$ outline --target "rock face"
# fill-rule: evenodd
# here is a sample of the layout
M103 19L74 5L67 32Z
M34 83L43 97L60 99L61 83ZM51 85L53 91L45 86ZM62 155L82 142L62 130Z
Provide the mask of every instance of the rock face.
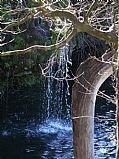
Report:
M72 41L71 45L74 46L70 49L72 49L72 53L71 57L72 61L72 70L73 74L75 74L77 69L81 63L85 61L88 58L92 56L94 56L98 58L102 56L105 52L105 51L109 49L109 45L107 44L103 41L89 35L90 34L84 33L79 33Z
M72 94L72 107L73 133L73 137L74 155L75 159L94 159L94 147L93 143L94 133L94 118L95 106L96 96L100 86L112 73L113 72L112 65L108 62L101 61L96 58L92 57L90 57L84 62L80 65L77 71L76 75L78 76L73 87ZM110 59L112 52L110 52L102 58L106 60L107 61Z

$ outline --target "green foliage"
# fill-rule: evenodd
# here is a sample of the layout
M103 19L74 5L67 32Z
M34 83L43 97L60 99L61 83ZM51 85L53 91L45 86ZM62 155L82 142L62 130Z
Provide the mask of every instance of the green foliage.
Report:
M7 82L4 80L0 78L0 97L3 93L4 94L5 89L7 85Z
M12 17L10 13L10 12L7 11L11 9L9 5L7 3L5 6L0 8L0 19L5 21L9 21Z
M33 4L32 0L28 0L27 2L27 6L30 8L35 7L34 2Z
M4 72L1 77L1 73L0 75L0 85L4 84L6 80L6 78L10 82L12 83L11 80L12 79L20 81L21 85L31 85L37 82L41 77L36 77L36 75L26 75L22 77L16 77L15 74L26 71L25 70L25 68L28 70L32 70L35 65L45 63L51 55L53 53L52 51L48 51L44 53L43 51L33 51L35 52L30 52L24 55L7 57L2 57L1 60L1 66L2 71L0 72ZM4 48L5 52L7 49L8 51L17 50L23 49L27 47L36 44L40 44L42 45L47 44L45 45L55 44L57 40L57 36L59 32L60 29L58 29L52 30L52 33L51 38L47 37L46 36L46 40L44 37L34 37L36 36L36 32L33 30L32 21L33 20L32 18L27 21L27 22L22 25L22 24L19 26L21 30L23 30L27 29L26 32L16 35L10 35L12 34L6 33L6 35L7 35L5 40L8 41L12 39L13 37L14 41L6 45ZM3 22L10 22L10 21L18 18L18 16L23 17L24 17L24 15L20 16L22 15L16 14L12 15L12 12L8 12L12 9L12 10L15 9L18 3L18 1L14 1L2 0L0 6L0 18L2 21ZM36 11L34 7L36 5L31 1L33 0L27 0L26 3L28 8L31 8L32 13L36 13ZM44 19L42 19L40 24L39 24L41 28L46 29L46 25ZM12 27L11 26L10 31L16 31L14 32L20 31L17 24L17 26ZM61 20L59 19L61 18L57 19L57 25L60 26L61 24ZM48 27L49 30L51 25L49 21L47 28ZM9 75L9 80L6 76L7 72ZM44 2L44 0L39 0L40 3ZM23 14L25 14L24 11Z
M20 84L23 86L31 86L40 82L41 78L41 76L35 75L26 75L28 76L24 76L20 78L19 83Z
M41 20L40 27L43 28L45 28L46 27L45 22L42 18Z
M8 12L2 12L1 10L0 15L2 20L8 21L13 18L12 17Z
M57 39L57 33L53 31L52 32L52 36L51 37L47 42L48 45L52 45L56 43Z
M24 38L20 36L16 36L13 43L9 45L8 49L9 47L9 50L16 50L25 48L25 43L26 43L24 39L22 39Z
M4 63L4 69L8 71L8 69L9 71L12 65L11 62L7 63Z

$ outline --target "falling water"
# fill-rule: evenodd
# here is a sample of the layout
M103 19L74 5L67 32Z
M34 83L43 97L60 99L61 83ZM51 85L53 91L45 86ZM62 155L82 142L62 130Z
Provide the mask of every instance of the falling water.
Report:
M65 118L69 119L71 116L71 101L68 99L71 99L70 94L68 81L64 78L68 76L67 74L68 70L67 63L69 60L69 54L68 56L69 50L69 46L67 45L63 47L59 50L59 62L58 60L57 64L53 65L49 68L48 74L47 85L47 89L46 93L47 97L47 116L48 120L50 118L61 119Z

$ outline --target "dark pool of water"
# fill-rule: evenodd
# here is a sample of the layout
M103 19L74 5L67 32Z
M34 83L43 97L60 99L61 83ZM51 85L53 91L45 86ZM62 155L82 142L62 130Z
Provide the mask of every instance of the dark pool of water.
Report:
M39 123L39 122L35 120L27 121L27 122L22 119L24 114L20 113L22 114L10 114L8 119L1 122L0 137L0 159L73 159L72 138L72 130L71 123L68 123L62 120L47 120L47 121L43 123ZM100 112L97 112L96 115L99 119L95 118L95 136L94 140L95 144L95 153L96 159L115 159L116 146L115 135L115 112L113 106L112 104L112 106L107 103L107 105L102 105L100 108Z
M72 132L71 125L57 120L53 121L54 120L48 120L48 121L40 125L32 122L25 126L16 124L13 124L12 122L7 125L2 125L2 128L0 132L0 159L50 159L71 159L73 155L72 150Z

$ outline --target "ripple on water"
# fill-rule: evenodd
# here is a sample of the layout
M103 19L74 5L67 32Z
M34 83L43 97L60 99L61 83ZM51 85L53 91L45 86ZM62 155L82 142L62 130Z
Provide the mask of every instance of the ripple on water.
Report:
M116 132L115 112L113 110L109 110L108 112L104 112L106 113L102 115L104 116L100 116L98 113L97 115L100 119L104 119L105 120L96 121L95 124L95 133L94 137L95 145L95 153L96 159L116 159L115 155L116 153L116 141L115 134L116 136L115 130Z
M54 134L60 132L61 132L65 133L70 132L71 134L72 128L70 123L66 123L63 121L56 120L58 121L54 120L56 121L52 120L47 120L46 122L41 125L40 124L37 128L37 132L39 133L52 134Z
M37 156L36 159L39 155L42 159L71 159L73 158L72 139L72 128L71 123L65 123L64 121L56 120L47 120L47 121L41 124L36 124L32 122L31 123L27 123L26 126L18 125L11 122L10 121L11 125L10 124L2 126L2 128L0 131L0 136L3 136L4 139L9 137L14 136L15 140L17 140L17 144L21 143L17 139L18 136L22 134L27 142L26 141L27 145L24 146L25 155L31 156L35 159L35 156ZM95 144L95 153L96 159L115 159L115 155L116 149L115 151L116 146L115 137L115 122L113 121L104 121L100 122L96 122L95 125L95 136L94 140ZM3 139L2 142L4 142ZM23 159L25 159L24 156Z

